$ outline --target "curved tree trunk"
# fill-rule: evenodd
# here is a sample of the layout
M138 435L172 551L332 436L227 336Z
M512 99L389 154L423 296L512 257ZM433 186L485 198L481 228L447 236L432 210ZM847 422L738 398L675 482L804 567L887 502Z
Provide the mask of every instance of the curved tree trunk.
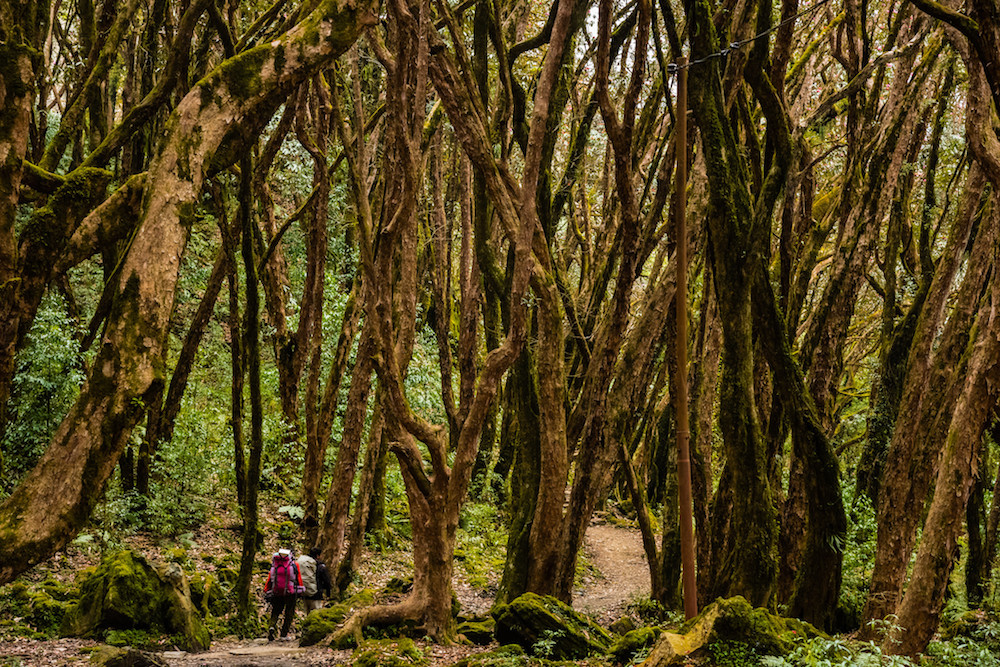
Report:
M65 544L87 518L143 410L142 403L157 382L162 382L162 370L157 367L164 346L187 225L206 175L235 159L240 141L254 136L292 89L351 45L368 16L368 5L324 1L306 20L272 41L232 58L200 82L177 106L149 171L149 187L144 201L139 230L124 263L104 341L80 397L57 430L43 458L10 498L0 506L0 583L7 582Z

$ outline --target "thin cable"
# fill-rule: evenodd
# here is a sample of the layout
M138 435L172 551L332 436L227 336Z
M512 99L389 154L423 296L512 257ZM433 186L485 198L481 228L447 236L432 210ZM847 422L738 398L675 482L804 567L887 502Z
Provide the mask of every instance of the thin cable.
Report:
M670 73L676 72L679 69L686 69L698 64L706 62L714 58L719 58L727 56L731 52L737 50L748 44L753 42L762 37L766 36L784 25L812 12L831 1L829 0L819 0L808 8L803 10L792 16L787 18L768 29L752 37L739 41L732 42L725 48L720 51L708 55L696 60L691 61L685 65L680 66L675 63L670 63L667 68Z

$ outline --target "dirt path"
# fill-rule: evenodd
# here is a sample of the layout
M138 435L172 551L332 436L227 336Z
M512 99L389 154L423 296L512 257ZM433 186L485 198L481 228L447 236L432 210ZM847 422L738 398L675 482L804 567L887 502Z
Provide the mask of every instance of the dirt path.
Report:
M610 623L624 614L626 606L640 596L648 596L650 591L649 571L639 531L609 524L594 524L589 527L585 537L585 552L590 561L599 573L597 577L585 577L583 587L575 592L573 605L577 610L594 615L603 623Z

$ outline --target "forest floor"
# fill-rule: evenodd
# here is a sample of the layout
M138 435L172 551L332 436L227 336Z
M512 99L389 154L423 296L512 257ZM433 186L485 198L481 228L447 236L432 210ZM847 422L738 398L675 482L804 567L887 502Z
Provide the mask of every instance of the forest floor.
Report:
M638 529L597 521L587 530L585 546L585 558L589 565L584 575L579 578L573 601L574 608L592 615L601 623L607 625L626 614L628 605L640 596L648 595L649 574ZM159 656L172 667L274 667L286 665L352 665L352 652L332 650L321 646L300 648L295 640L267 642L266 638L239 640L233 636L214 639L210 651L196 654L174 651L163 652ZM37 667L85 663L97 642L75 639L40 640L19 639L11 641L0 641L0 667ZM429 659L428 667L445 667L473 654L495 648L464 645L441 646L416 642ZM403 573L406 566L405 555L398 552L387 558L363 558L368 571L361 573L366 585L378 585L394 575ZM456 593L465 613L485 613L492 604L492 597L457 576L455 583Z

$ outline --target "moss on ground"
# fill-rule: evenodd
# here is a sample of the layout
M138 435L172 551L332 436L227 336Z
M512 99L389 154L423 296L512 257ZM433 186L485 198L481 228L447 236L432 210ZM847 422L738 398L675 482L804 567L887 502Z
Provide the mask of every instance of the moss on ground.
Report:
M356 649L352 657L352 664L356 667L406 667L426 665L429 661L411 639L402 638L397 640L389 640L367 641Z

